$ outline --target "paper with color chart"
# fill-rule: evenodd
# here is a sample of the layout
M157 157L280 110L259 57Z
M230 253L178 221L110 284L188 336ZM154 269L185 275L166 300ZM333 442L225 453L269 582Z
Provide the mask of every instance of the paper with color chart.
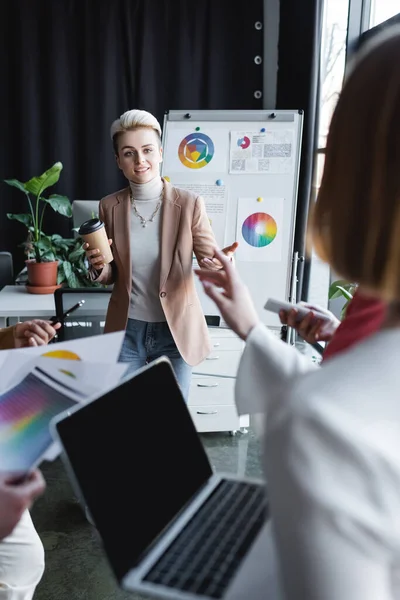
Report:
M7 366L8 381L2 388L0 395L0 471L18 472L25 473L45 459L54 459L59 453L59 447L54 442L51 435L50 424L53 417L74 407L79 403L84 403L102 394L105 388L104 379L97 377L104 365L78 361L38 357L22 362L10 353L3 366L3 371ZM108 375L107 388L118 384L125 372L126 364L107 364ZM17 360L21 368L17 369L15 364Z
M164 156L163 174L170 177L176 186L176 181L175 174L183 173L197 177L201 174L202 177L209 173L226 173L228 167L229 145L229 136L228 131L223 131L216 129L205 128L201 127L200 131L196 131L193 125L190 127L175 129L171 127L168 131L168 137L167 144L169 149Z
M223 248L225 244L225 236L227 212L227 199L226 186L224 185L194 183L188 184L189 183L181 184L174 182L175 186L192 192L198 196L202 197L204 201L207 214L217 243L220 248Z
M112 333L76 339L71 341L59 342L45 346L40 346L20 349L4 350L0 350L0 367L1 371L0 386L0 391L12 381L19 369L29 368L30 360L42 356L59 359L79 361L112 365L117 363L125 334L124 330ZM99 385L106 381L108 372L107 368L100 368L98 371Z
M105 363L117 363L125 334L124 330L118 332L86 337L63 342L59 342L45 346L20 349L6 350L0 351L0 368L7 352L10 352L16 355L26 355L30 357L45 355L66 359L70 358L69 354L73 353L73 358L90 362Z
M260 262L280 262L282 258L282 234L283 210L284 198L263 198L262 202L258 202L256 198L238 198L237 223L237 227L236 240L240 243L235 255L237 261Z
M280 129L268 130L264 132L238 132L232 131L230 135L230 151L229 172L232 174L250 174L261 173L261 174L276 173L275 174L292 172L294 163L293 130Z

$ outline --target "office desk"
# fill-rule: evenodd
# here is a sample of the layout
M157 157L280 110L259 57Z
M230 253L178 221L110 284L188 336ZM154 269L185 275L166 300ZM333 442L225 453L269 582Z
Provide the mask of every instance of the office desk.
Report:
M53 294L44 295L32 294L27 292L25 286L5 286L0 292L0 327L4 327L8 325L10 318L25 320L32 318L41 318L48 319L55 315L55 307Z
M0 292L0 327L4 327L19 320L27 320L35 318L49 319L56 314L54 295L52 294L41 295L37 294L31 294L27 292L25 286L5 286ZM81 312L84 321L86 317L104 317L107 311L108 299L107 294L86 293L81 291L77 292L72 291L68 296L68 308L82 299L86 300ZM74 315L76 321L79 321L79 310Z

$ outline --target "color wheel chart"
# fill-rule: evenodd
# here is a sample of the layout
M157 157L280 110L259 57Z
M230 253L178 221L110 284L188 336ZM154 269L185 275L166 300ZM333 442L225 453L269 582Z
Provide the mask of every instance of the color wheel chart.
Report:
M274 218L268 214L262 212L258 212L252 214L246 218L242 226L242 235L245 241L251 246L258 248L266 246L273 242L277 234L277 224Z
M258 262L279 263L282 257L282 234L283 212L284 198L279 198L260 197L256 198L239 198L238 205L236 238L239 242L238 250L236 251L237 259L246 262Z
M198 132L194 132L186 136L181 142L178 149L178 155L180 160L183 165L191 169L200 169L208 165L213 158L215 149L214 144L210 137L208 135Z

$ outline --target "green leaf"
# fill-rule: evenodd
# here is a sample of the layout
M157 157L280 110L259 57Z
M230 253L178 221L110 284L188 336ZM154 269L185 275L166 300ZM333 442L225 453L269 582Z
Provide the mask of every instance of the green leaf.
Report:
M25 193L27 193L27 191L24 183L19 181L15 179L11 179L7 180L4 180L5 183L20 190Z
M344 280L339 280L332 282L329 288L328 295L329 299L334 299L339 297L342 295L340 290L338 290L338 286L346 286L347 282Z
M338 289L337 288L336 292L330 295L328 295L328 298L331 300L333 300L341 297L342 295L341 291Z
M62 269L60 268L58 269L57 280L57 285L61 284L66 280L65 275Z
M66 280L71 276L72 270L72 266L70 262L68 261L64 261L62 264L62 269L64 273Z
M67 280L68 286L71 288L76 288L80 287L80 283L75 273L72 271L70 275Z
M70 251L70 246L67 244L61 241L52 241L53 245L57 252L64 253L68 254Z
M28 228L32 226L32 215L30 214L15 214L7 213L8 220L9 219L18 221L24 224Z
M54 253L50 250L48 251L47 251L42 254L41 255L42 262L49 262L57 260L57 258Z
M31 179L24 184L24 189L29 192L37 196L43 192L46 189L54 185L59 179L61 171L63 167L62 162L56 162L52 167L39 176Z
M64 261L62 265L62 267L67 283L70 288L74 288L79 287L79 283L77 278L73 270L73 268L72 264L68 261Z
M38 248L41 252L52 251L53 249L51 239L49 236L42 236L38 241L33 243L34 246L38 247Z
M348 290L341 286L337 286L339 291L341 291L343 296L349 300L351 300L353 296Z
M81 247L74 250L70 253L69 258L71 262L79 262L79 259L85 255L85 251Z
M55 194L48 197L50 198L42 198L42 200L50 204L54 211L64 216L68 217L72 217L72 206L68 198L65 196Z

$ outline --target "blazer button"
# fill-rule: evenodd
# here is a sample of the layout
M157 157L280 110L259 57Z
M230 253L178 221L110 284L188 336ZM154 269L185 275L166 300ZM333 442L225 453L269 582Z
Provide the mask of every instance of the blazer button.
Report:
M160 294L160 297L163 298L166 296L166 292L162 291Z

